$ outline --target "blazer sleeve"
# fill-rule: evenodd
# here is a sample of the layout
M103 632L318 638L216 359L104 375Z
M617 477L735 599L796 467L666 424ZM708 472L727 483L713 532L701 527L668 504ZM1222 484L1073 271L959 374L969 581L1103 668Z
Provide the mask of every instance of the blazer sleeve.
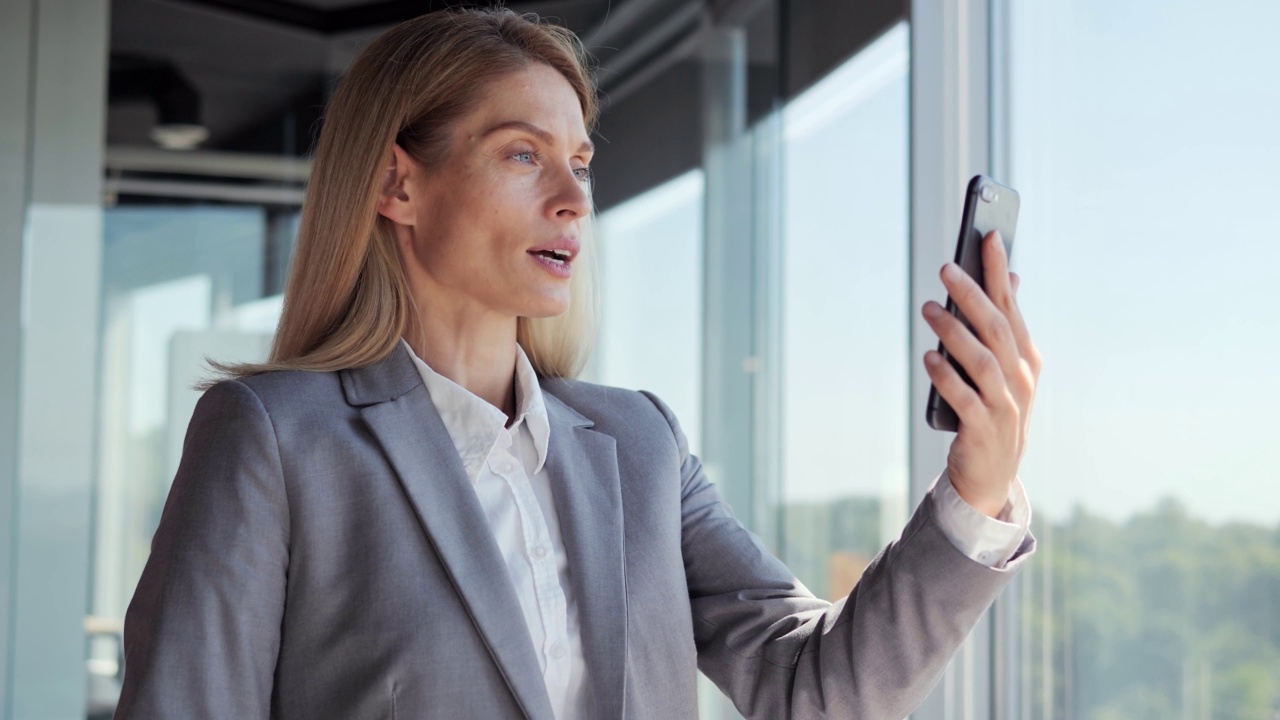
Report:
M737 520L708 479L698 458L688 452L687 442L669 408L650 395L673 429L682 464L682 550L693 618L699 668L726 693L745 718L805 720L821 718L857 718L861 720L901 720L923 701L970 630L1035 548L1031 534L1004 569L989 568L962 554L945 536L934 515L932 496L926 497L897 540L889 545L871 562L848 597L833 604L817 598Z
M239 381L225 381L208 390L198 403L187 432L180 466L168 495L145 567L126 614L124 629L125 671L120 700L114 717L119 720L233 718L268 718L280 639L288 563L289 516L273 422L255 392Z

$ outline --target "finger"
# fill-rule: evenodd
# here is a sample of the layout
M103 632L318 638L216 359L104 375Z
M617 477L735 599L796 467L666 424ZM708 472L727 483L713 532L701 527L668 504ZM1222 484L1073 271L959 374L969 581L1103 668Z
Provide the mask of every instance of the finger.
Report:
M986 292L991 301L1005 316L1012 331L1014 342L1020 356L1028 359L1033 355L1029 332L1016 300L1017 288L1020 284L1020 279L1016 274L1009 271L1009 259L1003 240L997 230L984 236L983 247L984 267L986 278Z
M1009 261L1001 235L998 231L992 231L983 238L983 246L984 284L986 293L997 307L1004 307L1010 304L1013 292L1009 275Z
M984 399L992 401L997 398L1004 397L1008 392L1008 384L1005 371L991 349L985 345L958 319L945 311L938 303L930 301L924 306L923 313L928 323L937 335L948 352L967 373L977 386L977 390Z
M1009 318L995 304L974 279L952 262L943 268L942 278L951 297L984 345L994 354L1002 370L1010 376L1018 370L1021 362L1019 348L1014 336ZM1002 271L1006 288L1009 282L1006 271ZM1012 294L1006 289L1004 297L1009 298Z
M981 419L980 415L985 409L981 398L976 391L965 382L951 364L947 362L941 354L934 350L927 351L924 358L927 373L939 394L955 411L961 423L973 427Z
M1018 353L1022 358L1027 358L1032 354L1030 336L1016 299L1017 289L1020 285L1020 277L1009 270L1009 258L1003 240L998 231L993 231L984 238L984 267L987 278L986 291L992 302L1008 321Z
M1008 319L1018 350L1019 355L1027 361L1033 370L1034 375L1038 377L1040 371L1041 361L1039 354L1033 343L1023 315L1017 300L1017 296L1021 282L1020 276L1014 272L1010 272L1009 275L1013 296L1009 305L1003 311Z
M1013 282L1014 301L1006 311L1007 318L1018 349L1018 354L1030 363L1035 375L1039 376L1040 361L1039 354L1033 343L1023 315L1019 306L1016 301L1017 290L1021 279L1014 275Z

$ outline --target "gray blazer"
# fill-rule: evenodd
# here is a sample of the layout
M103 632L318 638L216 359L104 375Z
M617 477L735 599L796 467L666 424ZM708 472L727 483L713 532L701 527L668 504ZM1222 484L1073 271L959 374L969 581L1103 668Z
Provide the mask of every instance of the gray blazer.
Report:
M116 718L341 720L553 718L538 663L514 589L461 461L409 355L399 350L374 366L331 373L281 372L217 384L202 397L190 423L182 460L125 622L126 673ZM671 411L653 395L573 381L543 380L551 429L548 468L578 602L593 719L673 720L697 717L696 668L712 678L747 718L901 719L922 701L965 636L1035 545L1030 537L1006 570L989 569L962 555L943 535L926 498L897 541L875 558L848 599L833 604L817 599L734 518L693 455Z

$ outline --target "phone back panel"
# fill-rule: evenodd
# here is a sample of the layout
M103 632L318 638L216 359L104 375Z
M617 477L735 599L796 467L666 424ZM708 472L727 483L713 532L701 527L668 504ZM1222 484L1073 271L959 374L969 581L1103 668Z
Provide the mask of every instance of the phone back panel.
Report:
M957 243L954 261L985 289L985 274L982 259L982 240L989 232L996 231L1000 233L1007 255L1011 257L1020 205L1020 197L1017 191L979 174L970 181L966 194L960 233ZM934 429L956 431L960 422L953 409L938 393L935 387L931 386L926 415L927 422ZM938 350L958 372L961 378L972 387L977 387L967 373L940 342ZM946 309L972 330L972 325L955 304L949 295L946 302Z

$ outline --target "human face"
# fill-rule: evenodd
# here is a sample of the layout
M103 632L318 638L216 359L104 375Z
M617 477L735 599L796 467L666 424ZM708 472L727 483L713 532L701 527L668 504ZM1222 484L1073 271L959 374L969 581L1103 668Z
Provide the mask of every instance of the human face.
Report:
M492 82L474 111L459 121L452 134L450 151L442 167L425 170L415 164L405 182L406 194L413 206L407 216L412 229L400 232L400 249L418 302L435 308L462 303L466 308L509 317L546 317L561 314L569 307L570 280L580 248L582 224L592 210L587 190L587 168L593 154L577 96L562 74L543 64L535 64Z

